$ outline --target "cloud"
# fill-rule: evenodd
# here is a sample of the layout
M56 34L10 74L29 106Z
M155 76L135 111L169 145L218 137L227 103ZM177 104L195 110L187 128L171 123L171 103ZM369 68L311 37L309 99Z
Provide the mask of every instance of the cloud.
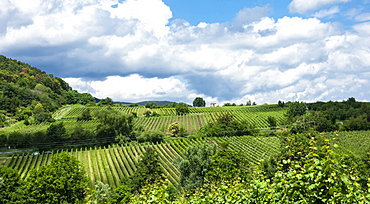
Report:
M345 15L348 19L358 21L356 22L369 21L370 19L370 13L368 12L363 12L364 8L360 7L361 8L353 8L349 10L345 13Z
M325 6L331 5L337 3L341 3L341 2L345 3L351 1L349 0L293 0L289 5L289 11L292 13L296 13L305 14L305 13L319 9Z
M133 74L125 77L117 76L109 76L104 80L101 81L97 80L86 81L80 78L63 78L66 82L73 85L75 89L81 92L87 92L92 93L95 97L102 98L110 97L116 100L122 101L137 102L140 100L152 100L164 98L168 98L168 100L178 100L185 97L192 92L187 89L186 85L179 80L174 77L164 78L162 79L154 77L155 78L145 78L137 74Z
M325 100L341 100L352 96L364 101L369 94L370 60L370 27L369 22L361 22L346 30L338 23L324 22L317 18L329 17L340 9L336 6L316 12L313 18L291 17L273 18L265 16L271 11L269 6L242 9L229 23L201 23L191 26L187 21L178 19L171 21L172 15L170 8L159 0L130 0L117 2L112 0L56 1L57 0L36 1L29 5L20 0L0 1L0 52L35 66L50 73L63 78L74 88L82 92L88 92L99 98L111 97L116 101L171 100L191 103L195 97L200 96L206 99L207 103L214 102L221 104L227 102L246 103L249 99L258 103L275 103L279 100L304 100L308 101ZM300 8L299 12L316 10L342 1L292 1L291 8ZM359 16L360 12L352 17Z
M330 9L324 9L317 12L312 15L317 18L331 17L335 14L340 12L340 10L338 6L333 6L335 7L331 7Z
M233 20L232 25L232 29L241 31L242 30L244 25L247 25L253 22L258 21L262 18L267 16L271 11L271 8L268 6L270 5L266 5L262 7L246 8L243 9L238 12Z

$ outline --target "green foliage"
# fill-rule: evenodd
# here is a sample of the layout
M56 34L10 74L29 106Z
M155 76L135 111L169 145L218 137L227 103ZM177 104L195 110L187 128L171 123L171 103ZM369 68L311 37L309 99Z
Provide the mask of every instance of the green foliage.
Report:
M216 183L229 180L230 181L236 178L240 178L244 181L246 180L249 174L250 168L250 162L246 159L247 157L241 152L237 152L233 150L228 149L224 145L221 150L218 150L216 154L212 156L211 163L207 170L206 176L207 180L211 182Z
M341 130L350 131L367 130L369 130L370 128L370 124L368 120L368 116L365 114L363 114L357 117L356 118L352 117L345 121L344 120L344 124L341 128Z
M5 203L9 204L18 203L26 203L25 201L25 197L24 193L23 184L17 171L8 167L4 166L0 166L0 203Z
M287 117L290 119L292 119L298 116L304 115L306 113L307 109L307 107L305 103L296 101L297 102L290 103L289 107L286 113Z
M36 113L33 117L36 124L39 124L45 122L53 122L55 121L52 117L50 113L46 112L39 112L41 113Z
M144 105L146 106L144 107L148 108L153 109L157 107L157 106L156 102L150 102Z
M204 99L200 97L196 97L193 101L193 106L196 107L203 107L207 104L206 103Z
M134 118L132 114L123 114L113 110L103 110L103 111L98 112L97 117L100 123L97 127L97 138L100 142L105 143L109 143L114 141L117 136L125 137L129 139L133 137L132 133L134 130L133 120Z
M150 117L152 113L150 110L148 110L144 112L144 116L146 117Z
M187 104L185 103L179 102L181 103L176 104L176 107L175 107L177 115L185 115L189 113L189 108Z
M29 199L29 203L61 203L65 202L70 203L76 203L83 200L85 196L85 192L87 185L87 180L84 170L77 159L64 152L53 156L53 159L49 165L41 166L37 169L32 170L28 178L26 187L27 191L27 195Z
M132 189L126 184L122 184L113 190L111 198L110 203L115 204L125 204L129 202L131 197L133 196L131 192L132 192Z
M101 204L108 204L111 199L111 194L112 194L110 186L107 184L102 183L104 182L98 181L95 186L94 199L95 202Z
M362 191L360 184L358 182L358 175L349 167L341 164L341 157L333 151L327 139L321 149L319 153L317 149L314 140L312 138L309 152L303 156L301 160L282 160L282 163L278 163L278 170L275 174L271 188L273 188L276 193L274 195L274 199L283 202L296 202L319 203L350 203L365 202L367 193Z
M48 128L46 132L47 135L49 139L47 140L50 142L61 142L66 139L68 138L68 133L67 135L66 129L64 125L64 123L58 123L54 124L51 124Z
M199 132L200 132L207 135L208 136L233 136L250 135L253 133L251 125L249 124L245 121L237 121L232 114L228 113L226 113L219 116L214 123L210 122L206 125L201 128Z
M179 123L178 122L174 122L170 124L168 128L168 129L170 136L176 137L177 136L178 136L180 129Z
M112 99L108 97L104 99L100 99L102 100L97 104L100 105L113 105L114 103Z
M180 172L180 183L183 188L187 190L193 190L204 185L206 174L211 164L212 157L215 153L216 149L215 145L201 144L199 145L190 146L183 154L183 157L177 159L176 164Z
M157 181L159 181L163 179L163 172L162 167L161 167L159 162L159 158L156 152L153 148L149 147L147 147L145 152L140 159L137 165L137 168L133 175L129 178L129 184L133 191L139 191L142 187L148 184L152 184Z
M16 60L5 58L7 57L0 55L0 94L0 110L4 110L12 117L16 115L19 108L24 107L30 107L34 101L44 105L44 111L49 112L55 111L58 108L67 103L73 104L78 103L86 104L89 101L93 101L93 97L89 94L80 94L76 91L72 91L70 86L63 80L61 78L55 77L25 63ZM23 115L17 115L17 120L24 120Z
M92 115L91 117L90 109L85 109L79 117L77 117L77 121L87 121L92 120Z
M174 187L170 184L166 182L161 181L157 181L157 182L144 186L139 194L136 194L131 198L130 203L135 203L139 204L140 203L145 204L149 203L158 204L166 204L173 203L176 198L176 191Z
M267 121L269 124L270 128L273 128L277 126L277 122L276 118L272 116L268 116Z
M88 142L86 140L93 138L93 134L92 132L85 129L83 127L81 124L82 123L77 123L73 130L73 133L72 131L71 136L73 140L82 141L86 141L85 144L86 145L88 145Z
M137 139L139 140L137 141L141 143L144 142L148 142L156 144L163 142L164 138L164 133L160 131L149 131L142 133Z
M285 105L284 101L280 101L279 99L278 104L278 106L283 108Z

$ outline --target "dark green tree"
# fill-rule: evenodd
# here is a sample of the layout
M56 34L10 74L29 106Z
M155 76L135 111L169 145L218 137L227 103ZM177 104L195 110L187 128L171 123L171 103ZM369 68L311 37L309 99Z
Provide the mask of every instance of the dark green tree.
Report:
M37 169L31 170L30 174L26 182L27 195L29 199L29 203L43 203L47 204L71 203L77 203L83 200L86 194L87 182L87 178L84 170L78 160L64 151L63 153L54 155L50 165L41 166Z
M4 166L0 166L0 203L8 204L23 203L27 203L25 197L22 180L21 180L17 170Z
M154 102L150 102L146 104L145 107L148 108L153 109L157 107L157 104Z
M43 122L53 122L56 120L54 119L53 119L51 114L48 112L42 112L34 114L33 119L34 117L34 122L37 124L39 124Z
M108 97L104 99L102 99L99 103L99 104L104 105L113 105L114 103L112 99Z
M277 123L277 121L275 117L273 116L268 116L267 121L269 125L270 128L272 128L276 127Z
M185 103L180 102L180 103L177 104L175 108L176 110L177 115L185 115L189 113L189 108L187 104Z
M147 147L145 153L141 156L137 166L137 168L133 175L129 178L129 184L132 190L137 191L138 191L144 186L148 184L153 184L154 182L163 180L163 170L159 162L159 158L156 152L153 148L149 147Z
M64 140L68 139L69 135L68 135L65 127L63 122L59 123L53 124L51 124L48 128L46 132L46 133L49 139L47 140L56 143L61 142Z
M100 123L97 127L97 134L96 136L99 141L105 143L109 143L114 141L118 136L121 137L125 137L128 139L136 139L134 135L131 133L134 131L134 127L133 120L134 118L132 114L123 114L113 110L103 110L97 115L97 119L98 119Z
M245 182L250 172L250 165L248 161L246 156L241 152L237 152L228 148L228 144L221 144L219 149L216 154L212 156L211 163L206 173L206 177L209 182L216 183L223 181L231 181L237 178L241 179Z
M307 107L305 103L296 101L297 102L290 103L289 107L286 113L286 115L290 120L294 120L295 117L300 116L305 114L307 110Z
M123 184L122 184L113 190L110 202L112 204L124 204L129 203L130 199L133 195L132 193L132 189L125 183Z
M180 171L180 183L183 188L188 190L192 190L199 187L203 186L207 172L211 164L212 158L216 151L215 145L203 144L191 146L185 150L183 157L179 158L175 162Z
M206 103L204 99L200 97L196 97L193 101L193 106L196 107L205 107Z
M285 105L284 101L280 101L279 99L278 104L279 107L284 107Z
M156 144L159 143L163 142L164 138L164 133L160 131L156 131L153 130L142 133L137 139L138 139L138 142L148 142Z
M87 121L92 120L92 115L91 117L90 109L88 108L86 109L82 112L80 116L78 116L77 121Z

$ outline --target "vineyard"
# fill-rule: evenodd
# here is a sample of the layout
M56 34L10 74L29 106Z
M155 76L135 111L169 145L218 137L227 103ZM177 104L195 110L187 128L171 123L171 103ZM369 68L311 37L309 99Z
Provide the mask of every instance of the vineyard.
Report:
M134 113L138 116L135 120L135 125L142 126L147 130L159 130L163 132L167 131L169 125L174 122L177 122L190 133L198 132L200 128L204 126L209 122L214 122L221 114L230 114L234 116L237 121L245 121L258 129L267 129L269 126L267 119L270 115L276 118L278 124L282 124L284 120L284 116L286 109L275 106L258 106L242 107L238 106L234 107L193 107L189 108L190 113L186 115L180 116L176 115L176 111L175 108L164 108L148 109L143 106L132 107L120 105L110 107L124 114L129 114ZM60 109L53 114L53 117L59 122L63 122L67 130L71 132L76 125L76 118L81 115L84 110L89 109L92 116L94 116L100 111L107 107L101 106L89 106L76 105L74 106L67 106ZM34 132L47 129L50 124L46 123L26 126L17 131L24 133ZM98 120L94 119L89 121L81 121L77 124L86 129L93 130L98 124ZM147 110L158 113L160 116L152 117L145 117L144 114Z
M251 163L256 164L262 159L279 152L279 140L274 137L257 137L244 136L240 137L231 137L209 138L205 141L204 139L187 139L171 140L165 143L159 144L148 144L119 146L87 148L69 150L69 153L77 158L83 166L90 181L91 188L98 180L108 184L113 187L118 186L123 178L130 176L136 169L138 160L145 151L146 146L150 146L155 149L159 156L160 163L165 173L167 179L174 184L178 184L180 173L174 164L174 160L182 155L183 151L188 147L195 144L199 144L204 142L217 144L221 142L228 142L230 148L236 151L241 151L245 153ZM39 155L17 155L7 161L6 165L19 171L22 178L27 178L29 171L40 166L47 164L51 161L52 155L46 152ZM53 153L57 154L58 152Z

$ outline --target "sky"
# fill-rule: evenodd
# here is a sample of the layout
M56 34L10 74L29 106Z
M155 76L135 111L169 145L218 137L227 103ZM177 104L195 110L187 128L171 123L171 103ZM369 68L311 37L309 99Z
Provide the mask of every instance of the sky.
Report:
M0 54L27 63L55 76L63 78L72 88L80 92L87 92L98 98L111 97L114 101L133 102L152 100L164 100L191 103L197 97L204 98L208 106L212 101L220 105L227 103L245 104L250 99L258 104L275 103L279 100L286 101L341 101L353 96L360 101L370 101L370 0L115 0L0 0Z

